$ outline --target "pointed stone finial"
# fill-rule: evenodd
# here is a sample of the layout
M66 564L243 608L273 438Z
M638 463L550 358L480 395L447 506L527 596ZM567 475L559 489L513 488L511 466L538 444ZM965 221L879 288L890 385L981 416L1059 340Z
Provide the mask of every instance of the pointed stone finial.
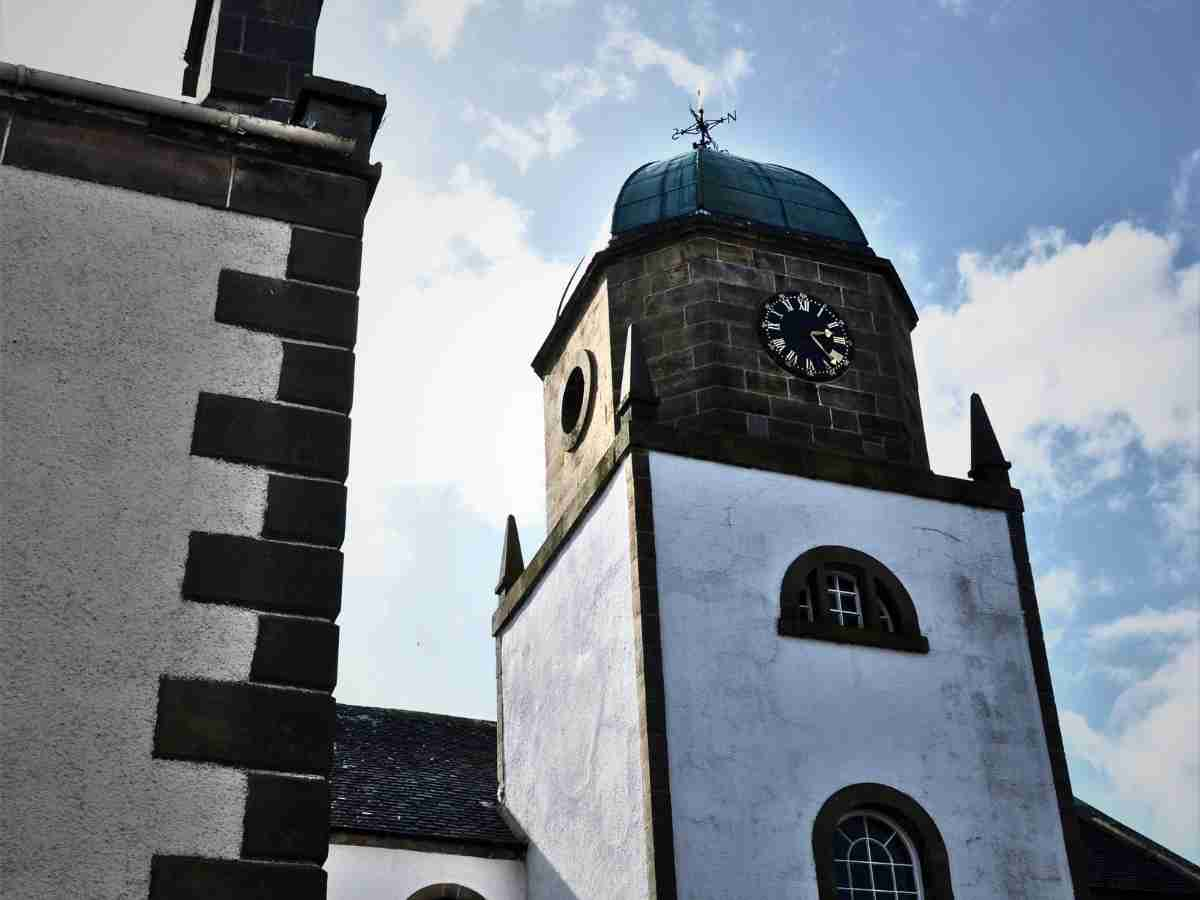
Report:
M654 392L648 366L646 362L637 323L631 323L627 329L620 395L617 416L619 420L628 410L633 419L653 417L653 409L659 402Z
M977 393L972 393L970 401L971 466L967 477L977 481L1011 486L1008 471L1011 467L1011 463L1005 459L991 423L980 397Z
M516 521L514 515L508 515L507 520L499 577L495 590L496 595L500 595L507 591L517 580L525 569Z

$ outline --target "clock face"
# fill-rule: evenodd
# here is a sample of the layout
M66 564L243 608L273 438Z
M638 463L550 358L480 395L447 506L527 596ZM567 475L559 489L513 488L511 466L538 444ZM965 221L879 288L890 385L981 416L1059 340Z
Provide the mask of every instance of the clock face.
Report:
M761 309L758 328L767 350L777 364L789 372L810 381L829 381L845 373L853 360L854 342L847 325L831 307L800 292L775 293L765 301Z

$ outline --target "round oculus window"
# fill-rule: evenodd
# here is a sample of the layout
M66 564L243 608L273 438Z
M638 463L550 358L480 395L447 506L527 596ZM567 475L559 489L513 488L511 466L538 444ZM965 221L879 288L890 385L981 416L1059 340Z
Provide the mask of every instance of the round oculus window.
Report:
M582 414L585 395L585 377L581 367L575 366L571 371L568 377L562 394L561 417L561 426L564 434L569 434L575 430Z
M595 365L591 354L585 350L579 350L572 359L570 367L561 387L559 406L560 425L564 449L570 453L579 445L587 428L592 410L595 389L594 382Z

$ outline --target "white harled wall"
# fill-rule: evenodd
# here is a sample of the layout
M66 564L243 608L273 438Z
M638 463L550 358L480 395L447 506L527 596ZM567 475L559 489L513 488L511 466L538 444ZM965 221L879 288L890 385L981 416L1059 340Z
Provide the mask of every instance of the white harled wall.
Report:
M506 805L530 840L526 862L529 900L640 900L647 897L639 715L636 687L626 463L609 482L518 613L502 632L501 653Z
M218 271L224 266L282 278L290 239L289 225L6 166L0 169L0 307L3 317L3 369L0 375L0 681L3 727L0 739L0 893L16 898L145 898L153 852L237 857L240 847L246 776L233 768L151 759L159 676L245 680L256 639L256 616L233 608L185 602L180 592L190 530L252 535L260 531L266 492L266 473L189 455L195 407L200 390L267 399L275 396L281 356L280 340L214 322Z
M325 866L328 877L328 900L406 900L424 887L441 884L456 884L474 891L486 900L525 900L525 867L521 860L490 859L392 848L332 844Z
M1063 900L1071 896L1070 879L1004 513L652 453L651 474L662 625L672 804L680 900L726 897L816 897L811 826L823 802L846 784L882 782L915 798L938 824L947 846L956 898L1016 897ZM776 635L780 584L788 564L804 550L826 543L857 548L886 564L910 591L931 648L928 656Z

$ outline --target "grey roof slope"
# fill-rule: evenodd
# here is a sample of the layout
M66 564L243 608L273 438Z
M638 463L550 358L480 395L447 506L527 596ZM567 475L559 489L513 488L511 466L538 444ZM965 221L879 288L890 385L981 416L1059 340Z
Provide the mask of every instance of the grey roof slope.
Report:
M1125 892L1136 892L1139 896L1185 898L1200 898L1200 868L1077 798L1075 802L1079 821L1080 835L1087 855L1089 882L1093 889L1104 889L1099 896L1112 897L1130 896Z
M478 842L513 848L524 846L497 813L496 723L420 712L338 704L336 711L337 723L332 792L331 829L421 840ZM1137 896L1200 900L1200 868L1076 798L1080 832L1087 856L1089 883L1097 897L1118 898Z
M336 733L332 790L331 829L430 840L477 842L514 847L523 846L497 813L496 723L427 713L338 704L336 711Z

